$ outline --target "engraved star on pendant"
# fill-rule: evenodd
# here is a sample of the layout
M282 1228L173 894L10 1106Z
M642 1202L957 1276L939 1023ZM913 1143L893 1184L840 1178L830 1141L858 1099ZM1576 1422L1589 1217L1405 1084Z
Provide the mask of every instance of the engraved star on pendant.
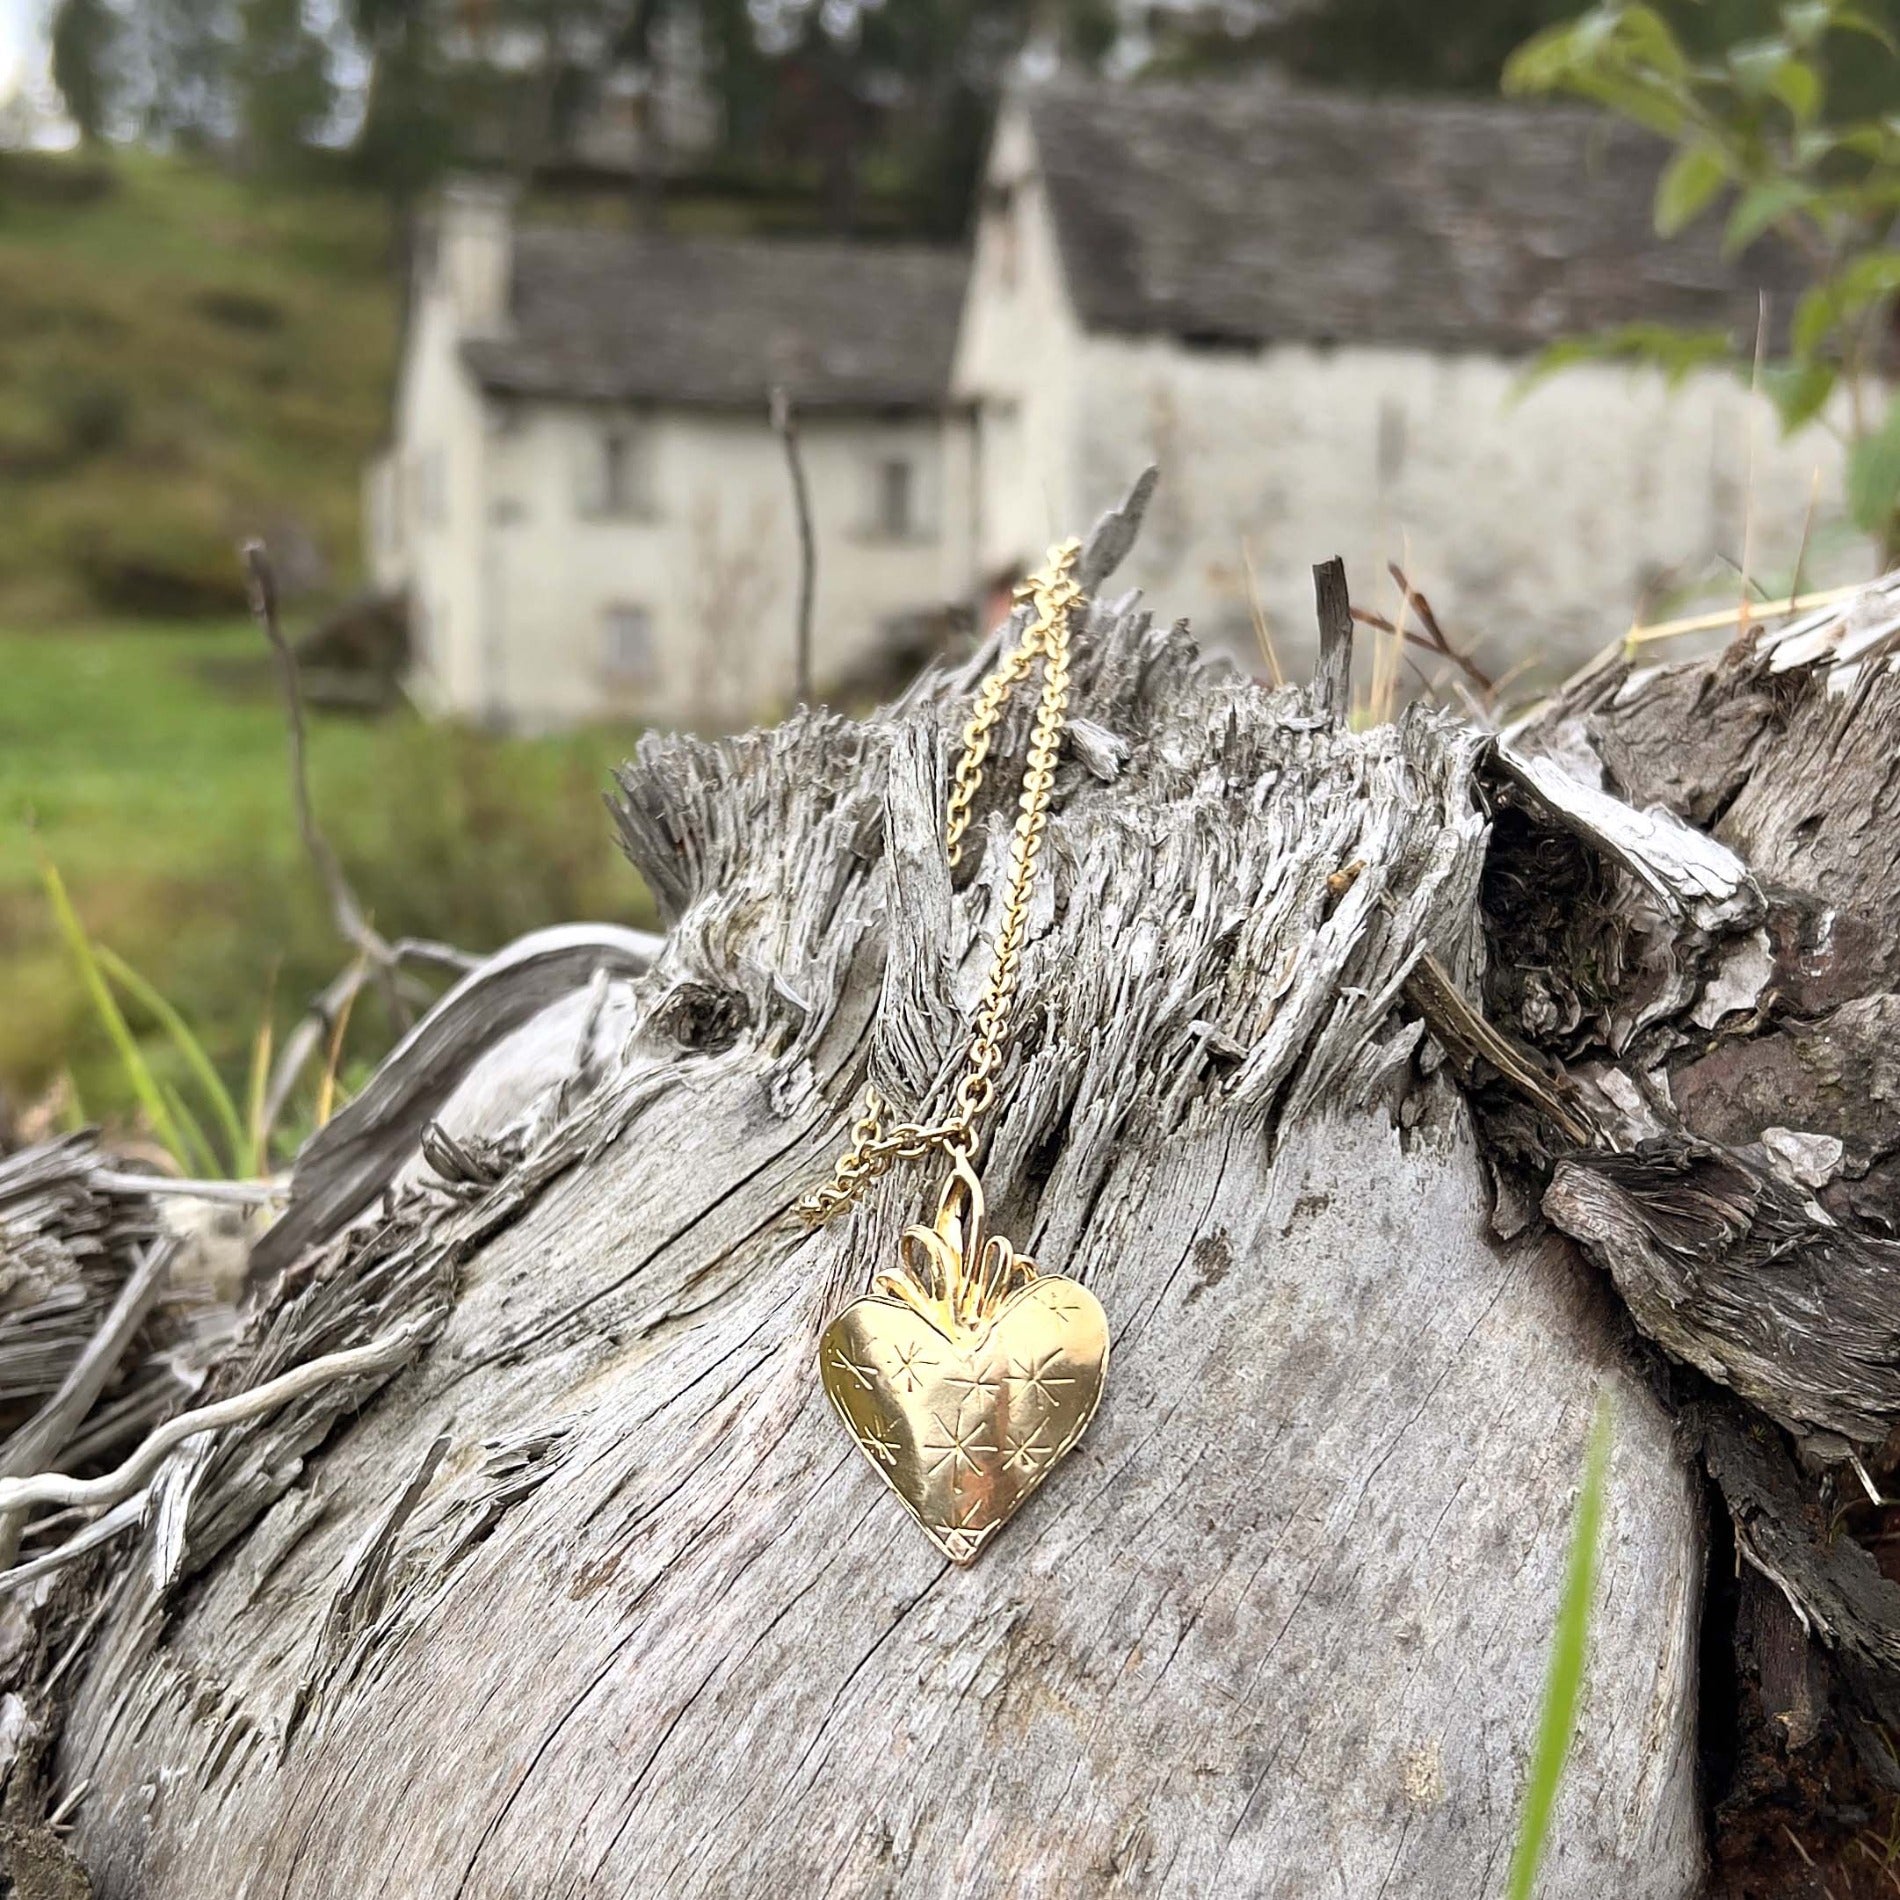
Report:
M826 1394L865 1456L946 1558L967 1566L1082 1436L1096 1412L1105 1378L1109 1340L1104 1311L1090 1291L1065 1277L1043 1276L1001 1236L984 1236L982 1189L961 1155L945 1185L934 1226L912 1225L900 1239L900 1270L879 1275L872 1293L850 1304L827 1328L819 1345L820 1375Z

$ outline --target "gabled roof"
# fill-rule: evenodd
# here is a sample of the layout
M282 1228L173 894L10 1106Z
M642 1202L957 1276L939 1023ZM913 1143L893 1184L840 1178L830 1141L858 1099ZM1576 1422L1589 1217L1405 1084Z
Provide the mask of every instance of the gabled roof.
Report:
M1725 261L1714 217L1669 241L1655 235L1650 207L1666 150L1654 137L1590 110L1503 102L1367 99L1298 90L1274 78L1128 86L1061 80L1025 95L1071 293L1088 328L1238 344L1306 340L1521 352L1604 326L1644 319L1755 332L1758 286L1782 292L1773 303L1785 321L1796 277L1789 259L1768 246Z
M515 235L509 334L464 343L465 357L480 383L499 392L591 400L640 400L757 409L778 385L802 408L886 408L935 406L945 400L967 266L963 253L925 247L754 239L709 239L611 234L572 228L529 227Z

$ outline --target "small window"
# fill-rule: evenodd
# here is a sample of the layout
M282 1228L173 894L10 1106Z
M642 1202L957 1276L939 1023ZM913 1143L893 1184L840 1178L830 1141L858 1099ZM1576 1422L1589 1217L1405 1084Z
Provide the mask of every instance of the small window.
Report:
M611 426L591 435L584 450L578 501L583 517L602 519L639 517L650 512L644 443L638 432L623 426Z
M615 603L602 610L602 671L612 682L622 685L641 686L651 684L656 673L651 612L646 607Z
M880 536L891 539L909 539L916 531L914 465L906 458L888 458L878 462L876 472L875 529Z

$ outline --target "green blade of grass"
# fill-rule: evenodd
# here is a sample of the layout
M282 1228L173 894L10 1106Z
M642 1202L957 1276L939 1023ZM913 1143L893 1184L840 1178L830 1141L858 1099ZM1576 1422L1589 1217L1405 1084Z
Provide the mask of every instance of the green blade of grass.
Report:
M175 1085L161 1079L160 1087L185 1144L185 1152L178 1157L187 1172L199 1178L216 1177L220 1171L220 1163L201 1124Z
M78 968L88 997L120 1060L127 1081L157 1138L182 1166L188 1166L185 1140L99 965L90 940L51 858L41 855L40 872L61 935Z
M102 944L95 947L97 957L109 977L163 1029L193 1075L222 1128L227 1145L228 1165L235 1170L242 1165L246 1146L245 1132L238 1106L197 1036L172 1004L122 956Z
M1532 1900L1580 1705L1592 1612L1611 1433L1609 1398L1604 1394L1599 1400L1585 1456L1584 1474L1541 1710L1535 1752L1520 1814L1519 1832L1506 1888L1510 1900Z
M344 1042L356 998L361 993L364 962L359 958L356 966L357 980L348 991L331 1033L323 1074L320 1079L314 1117L316 1128L320 1131L329 1121L336 1105L337 1082Z
M266 1005L253 1042L246 1101L246 1121L245 1174L253 1179L269 1172L270 1131L264 1123L273 1041L270 997Z

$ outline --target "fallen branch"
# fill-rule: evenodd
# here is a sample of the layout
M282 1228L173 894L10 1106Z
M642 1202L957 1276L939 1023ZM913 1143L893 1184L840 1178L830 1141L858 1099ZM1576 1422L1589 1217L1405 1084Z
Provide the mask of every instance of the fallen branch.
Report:
M794 702L809 705L812 695L812 626L816 558L809 492L792 406L784 388L773 389L770 408L771 423L784 448L792 488L800 557L795 627Z
M1900 1119L1865 1078L1892 1043L1900 901L1880 827L1898 709L1883 648L1888 596L1708 664L1601 680L1578 719L1490 738L1422 703L1389 726L1346 724L1340 651L1326 715L1301 692L1260 693L1098 585L1076 653L1075 701L1089 725L1049 820L1063 890L1024 945L1035 1020L1012 1045L982 1180L1002 1227L1100 1292L1117 1331L1098 1429L963 1588L836 1436L810 1371L828 1314L881 1270L929 1175L893 1176L878 1207L816 1236L782 1233L785 1210L837 1149L866 1075L927 1116L966 1029L946 978L981 936L995 893L942 874L940 743L973 682L945 667L867 722L808 715L739 739L646 741L620 775L615 817L671 928L662 952L575 939L458 987L301 1158L274 1271L255 1263L249 1383L427 1317L453 1340L421 1376L353 1379L171 1457L138 1532L97 1549L47 1603L40 1656L85 1638L57 1731L77 1849L101 1892L412 1893L446 1867L469 1891L558 1887L576 1858L597 1890L820 1892L901 1858L909 1885L955 1888L979 1808L992 1890L1083 1884L1111 1864L1198 1891L1274 1889L1322 1859L1342 1883L1458 1900L1508 1857L1523 1756L1487 1738L1536 1734L1577 1460L1606 1387L1619 1417L1588 1681L1546 1899L1684 1900L1786 1818L1815 1850L1861 1786L1836 1766L1900 1721L1900 1596L1874 1555L1893 1524L1847 1485L1893 1491L1892 1192ZM410 1827L382 1827L394 1758L414 1767ZM1001 1691L981 1647L999 1615L1021 1630ZM1737 1744L1719 1782L1697 1741L1709 1705ZM1346 1764L1343 1780L1262 1772L1275 1753ZM1049 1787L1095 1791L1052 1837ZM80 1533L39 1512L29 1551ZM1701 1145L1657 1148L1665 1113ZM1061 1733L1013 1718L1058 1702Z
M269 1206L288 1198L289 1186L271 1181L239 1181L205 1180L126 1172L101 1168L93 1171L90 1183L102 1192L114 1195L172 1197L247 1206Z

